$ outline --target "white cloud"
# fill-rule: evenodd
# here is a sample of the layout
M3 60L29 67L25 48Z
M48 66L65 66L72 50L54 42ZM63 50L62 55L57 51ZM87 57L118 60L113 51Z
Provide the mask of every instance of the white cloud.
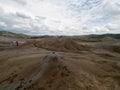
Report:
M105 26L110 30L119 30L120 28L120 26L116 25L118 24L111 23L109 23Z
M13 28L17 29L21 29L30 30L32 27L28 24L20 24L16 25L13 25Z
M117 32L115 33L120 33L120 26L119 28L120 20L120 0L113 0L115 1L107 0L60 0L13 0L0 0L0 22L4 22L6 24L4 25L5 29L7 29L15 31L17 31L29 34L41 34L39 35L47 34L68 35L88 34L95 33L112 33ZM0 26L1 28L1 24Z
M109 0L105 2L107 3L104 4L104 9L105 13L107 13L111 15L120 15L120 4L119 6L120 0L116 0L112 1Z
M0 27L6 27L7 26L5 22L0 22Z

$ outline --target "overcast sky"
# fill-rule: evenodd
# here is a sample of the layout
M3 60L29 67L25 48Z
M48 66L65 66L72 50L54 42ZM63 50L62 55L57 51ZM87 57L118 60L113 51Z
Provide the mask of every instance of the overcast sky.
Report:
M31 35L75 35L94 34L113 33L120 33L120 0L0 0L0 30L5 30L19 33L23 33Z

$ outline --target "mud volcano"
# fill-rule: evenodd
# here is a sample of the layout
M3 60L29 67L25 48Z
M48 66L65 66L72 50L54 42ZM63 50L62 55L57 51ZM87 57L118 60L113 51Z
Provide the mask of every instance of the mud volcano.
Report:
M47 56L43 59L43 62L41 66L41 70L39 72L39 78L35 84L31 87L27 88L30 90L34 90L32 89L38 90L36 89L41 90L57 90L55 89L60 90L67 90L68 86L66 85L70 82L74 82L73 79L72 75L71 75L72 73L67 65L65 64L64 59L63 57L56 53L53 53ZM35 88L38 87L40 88Z
M73 40L68 38L44 38L40 40L37 40L31 43L34 43L34 46L39 48L43 48L49 50L57 51L72 52L87 51L91 49L93 47L86 45L84 45L80 44Z
M64 58L58 54L53 52L53 53L50 54L44 57L44 58L40 64L40 65L33 74L30 75L26 78L18 82L9 83L7 82L1 83L0 87L2 88L0 90L28 90L26 89L33 90L49 90L47 89L53 90L59 88L60 90L65 89L65 86L64 85L71 80L73 80L69 78L72 78L71 73L71 72L67 66L66 66L64 62Z

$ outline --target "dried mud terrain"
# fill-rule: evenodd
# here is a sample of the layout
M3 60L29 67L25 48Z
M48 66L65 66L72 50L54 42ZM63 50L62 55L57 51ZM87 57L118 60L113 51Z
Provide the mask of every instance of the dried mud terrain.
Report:
M21 40L20 38L19 42L25 42L17 46L13 46L11 43L12 39L6 39L8 38L2 39L4 38L3 36L1 40L0 38L0 90L120 90L120 42L119 40L115 41L101 42L90 42L78 40L77 39L59 38L54 37L50 38L33 39L25 40Z

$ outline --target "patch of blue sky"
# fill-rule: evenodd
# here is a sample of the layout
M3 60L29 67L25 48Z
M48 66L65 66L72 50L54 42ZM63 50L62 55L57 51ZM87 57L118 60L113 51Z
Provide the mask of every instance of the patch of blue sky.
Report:
M79 12L83 10L88 10L93 8L97 6L100 6L101 5L103 0L83 0L83 1L79 3L79 1L76 5L76 3L71 3L71 7L74 11L75 10Z
M111 16L107 15L106 15L102 17L97 19L92 19L94 20L88 21L94 24L98 24L96 23L101 24L105 24L109 22L111 18ZM94 17L93 16L93 18L94 18Z

